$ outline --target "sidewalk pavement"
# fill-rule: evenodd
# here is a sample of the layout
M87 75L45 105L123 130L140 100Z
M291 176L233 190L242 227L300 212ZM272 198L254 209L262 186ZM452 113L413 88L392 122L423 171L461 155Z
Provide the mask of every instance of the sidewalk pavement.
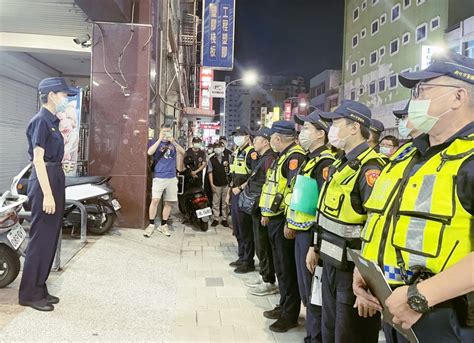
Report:
M201 232L179 223L175 217L170 239L156 231L150 239L143 238L143 230L121 229L113 231L108 235L92 239L60 272L52 273L48 285L51 294L59 296L61 300L53 312L47 313L37 311L17 305L17 296L20 277L8 288L0 290L0 341L65 341L135 341L182 342L302 342L305 335L303 314L300 319L302 325L286 333L273 333L267 328L273 321L263 317L262 312L272 308L278 303L279 295L260 297L250 295L243 284L244 280L257 274L236 275L227 264L236 259L236 245L230 229L219 226L206 232Z

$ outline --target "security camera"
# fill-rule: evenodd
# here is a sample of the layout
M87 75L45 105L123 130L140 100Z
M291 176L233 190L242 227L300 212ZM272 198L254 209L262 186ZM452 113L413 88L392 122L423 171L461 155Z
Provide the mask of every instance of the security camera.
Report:
M85 34L83 35L82 35L73 39L73 41L77 44L82 46L83 47L90 47L91 45L91 41L90 43L91 37L89 34Z

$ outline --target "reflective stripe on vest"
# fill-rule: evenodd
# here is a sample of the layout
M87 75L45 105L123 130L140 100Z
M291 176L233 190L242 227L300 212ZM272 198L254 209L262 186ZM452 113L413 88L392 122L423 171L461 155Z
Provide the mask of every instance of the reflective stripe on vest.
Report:
M299 145L295 145L277 159L267 171L267 177L262 189L259 205L262 215L269 217L272 216L276 216L284 213L285 207L284 198L292 188L287 186L287 180L282 173L282 167L291 154L296 153L301 153L303 156L305 153L304 149ZM276 194L282 194L283 199L277 212L271 211L272 204L275 198Z
M288 228L296 230L307 230L315 223L316 219L316 215L310 215L306 213L299 211L292 210L288 206L287 211L287 222ZM321 154L314 158L308 161L301 168L299 174L304 175L310 177L314 170L320 162L326 159L335 160L334 154L328 150L324 150ZM293 185L295 183L296 177L293 181ZM291 197L289 202L291 204Z
M318 224L326 230L331 232L341 237L348 238L359 238L362 230L362 225L351 225L337 222L328 218L322 212L319 218Z
M253 149L252 146L248 146L242 150L238 149L234 154L231 166L230 167L230 172L233 174L244 175L248 175L250 174L250 170L247 166L246 160L247 160L248 153Z

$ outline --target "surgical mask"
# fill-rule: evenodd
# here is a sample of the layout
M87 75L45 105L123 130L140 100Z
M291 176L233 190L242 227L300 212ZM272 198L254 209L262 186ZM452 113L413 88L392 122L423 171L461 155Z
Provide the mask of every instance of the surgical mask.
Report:
M452 108L444 112L437 117L435 117L428 115L429 108L431 103L436 101L445 96L450 94L450 91L432 100L431 99L423 100L411 100L409 105L408 112L408 118L415 128L424 133L429 133L439 120L442 117L446 114L452 111Z
M302 147L307 151L309 151L312 141L310 135L310 134L307 130L303 130L299 135L299 142Z
M193 143L193 147L196 149L200 149L201 148L201 144L199 143Z
M57 103L53 100L54 103L56 107L56 113L64 112L69 102L68 98L64 97L62 97L59 103Z
M213 150L215 151L214 152L218 154L222 154L224 149L222 148L217 148Z
M208 153L211 154L214 152L214 149L208 149Z
M235 136L234 138L234 142L238 147L242 147L240 146L244 145L245 141L245 137L243 136Z
M338 149L344 149L345 144L345 140L349 135L348 136L344 138L340 138L339 136L340 128L336 126L332 125L329 130L328 137L329 143L333 146Z
M403 120L400 120L399 122L398 131L402 139L407 139L412 131L413 130L407 127L408 121L407 119Z
M380 149L380 153L387 156L391 155L391 148L389 147L385 147L381 146Z

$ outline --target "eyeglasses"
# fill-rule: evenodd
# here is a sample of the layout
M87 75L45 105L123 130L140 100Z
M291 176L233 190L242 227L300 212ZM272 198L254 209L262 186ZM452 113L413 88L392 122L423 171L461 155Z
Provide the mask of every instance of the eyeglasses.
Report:
M444 87L455 88L459 88L461 87L451 85L439 84L434 84L418 82L414 88L412 88L412 97L415 99L419 98L419 97L423 91L427 88L434 87Z

